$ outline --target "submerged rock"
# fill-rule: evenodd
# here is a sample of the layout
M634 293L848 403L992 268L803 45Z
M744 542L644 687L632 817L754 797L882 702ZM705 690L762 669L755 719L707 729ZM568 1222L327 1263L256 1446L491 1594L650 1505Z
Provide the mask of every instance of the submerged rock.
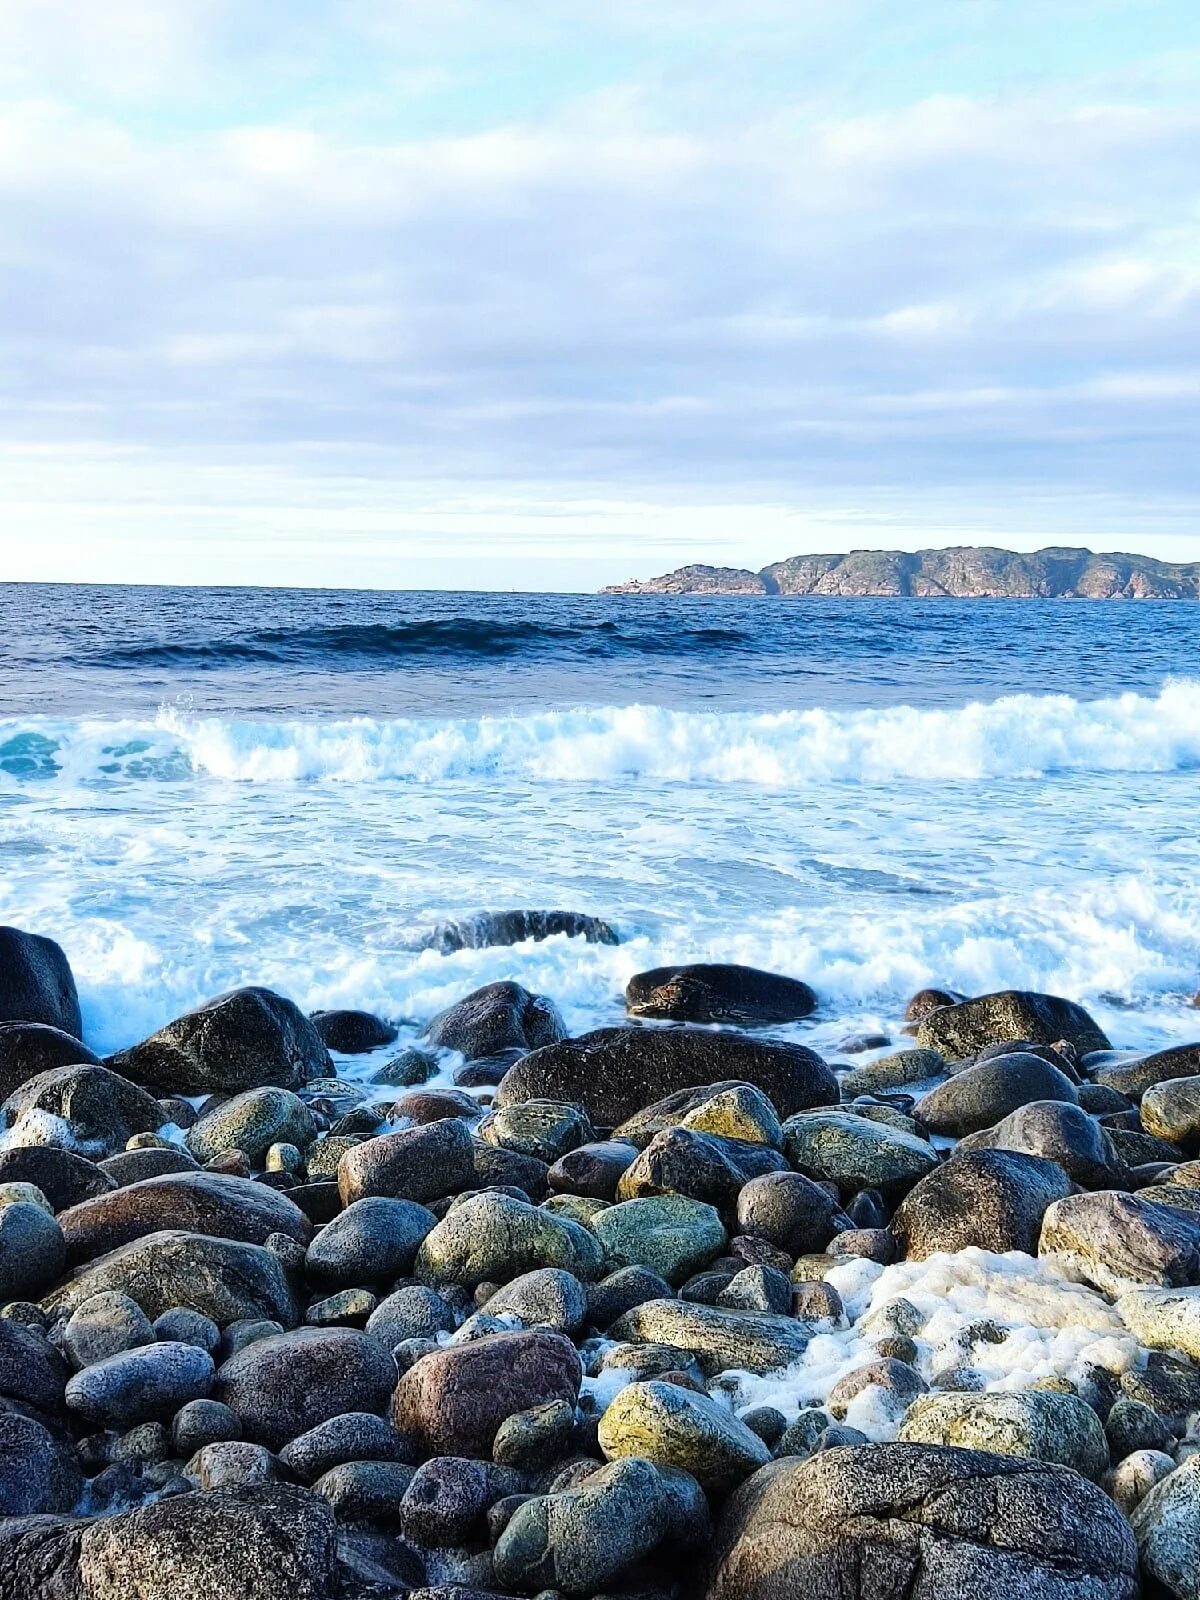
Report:
M722 1023L750 1027L786 1023L805 1018L816 1009L817 997L809 985L794 979L738 965L701 963L674 967L662 967L634 975L625 989L626 1008L630 1015L701 1024Z
M616 945L620 942L617 932L610 924L595 916L571 911L518 909L498 912L480 912L471 917L439 923L425 938L424 945L447 955L463 949L474 949L511 945L528 941L539 942L554 936L579 937L592 944Z

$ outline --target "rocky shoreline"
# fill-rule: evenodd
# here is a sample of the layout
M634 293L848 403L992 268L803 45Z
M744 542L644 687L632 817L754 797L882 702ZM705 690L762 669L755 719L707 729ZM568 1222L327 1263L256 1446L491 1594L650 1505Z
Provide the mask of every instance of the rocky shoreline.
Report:
M1002 1597L1127 1600L1141 1592L1200 1598L1200 1043L1140 1054L1119 1050L1071 1000L1019 991L969 997L931 988L911 998L900 1039L848 1039L831 1060L773 1033L814 1013L820 998L800 981L732 966L663 967L629 982L626 1023L569 1039L552 998L494 982L426 1021L419 1043L399 1048L393 1022L360 1011L314 1012L262 987L224 994L104 1060L87 1047L69 960L52 939L0 928L0 1596L8 1600L481 1600L494 1596L734 1600ZM608 938L607 924L514 912L516 935Z

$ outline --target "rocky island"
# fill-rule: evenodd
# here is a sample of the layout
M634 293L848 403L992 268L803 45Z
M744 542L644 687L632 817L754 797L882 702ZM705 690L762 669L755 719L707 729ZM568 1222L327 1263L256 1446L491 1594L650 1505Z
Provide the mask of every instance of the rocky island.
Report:
M840 555L793 556L757 571L692 563L656 578L608 586L603 592L615 595L897 597L913 598L1050 599L1200 599L1200 562L1176 563L1130 554L1096 554L1086 549L1051 547L1027 554L984 546L963 546L908 552L858 550Z

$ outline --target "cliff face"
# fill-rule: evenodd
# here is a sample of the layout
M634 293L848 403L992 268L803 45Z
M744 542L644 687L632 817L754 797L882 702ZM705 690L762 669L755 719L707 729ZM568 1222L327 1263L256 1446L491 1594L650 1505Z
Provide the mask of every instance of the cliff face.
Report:
M1122 554L1095 554L1087 550L1053 547L1030 553L1018 553L991 547L966 546L914 552L855 551L845 555L796 556L770 565L759 571L691 564L658 578L610 586L605 594L749 595L873 597L1156 599L1200 599L1200 563L1168 563L1148 557Z

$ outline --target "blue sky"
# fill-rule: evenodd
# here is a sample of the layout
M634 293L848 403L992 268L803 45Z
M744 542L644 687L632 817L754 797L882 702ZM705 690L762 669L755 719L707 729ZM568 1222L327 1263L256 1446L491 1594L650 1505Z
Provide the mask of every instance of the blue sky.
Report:
M213 0L0 0L0 577L582 588L699 559L754 565L799 551L988 541L1022 547L1061 541L1200 559L1200 10L1192 0L548 0L262 0L252 8Z

